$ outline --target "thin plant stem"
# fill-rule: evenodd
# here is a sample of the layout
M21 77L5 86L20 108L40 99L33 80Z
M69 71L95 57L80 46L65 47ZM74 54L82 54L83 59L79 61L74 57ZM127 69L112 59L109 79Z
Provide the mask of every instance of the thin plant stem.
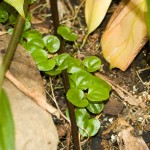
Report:
M7 70L8 70L11 63L13 57L15 53L19 40L19 38L23 28L25 20L22 18L20 14L18 14L17 21L12 35L10 41L5 55L2 61L0 68L0 89L1 89L5 75ZM24 10L25 14L27 13L29 2L29 0L25 0L24 5Z
M78 129L76 123L75 113L75 109L73 105L67 100L66 103L68 107L70 119L71 121L71 129L72 133L73 149L75 150L80 150L79 138L78 135ZM64 40L63 41L61 37L57 35L57 28L59 27L59 18L58 11L57 0L50 0L51 8L52 17L54 30L55 36L56 34L60 40L61 44L61 46L59 51L60 55L62 53L64 53L64 45L65 41ZM63 81L65 90L66 94L67 92L70 88L70 85L68 75L66 71L63 71L62 74Z

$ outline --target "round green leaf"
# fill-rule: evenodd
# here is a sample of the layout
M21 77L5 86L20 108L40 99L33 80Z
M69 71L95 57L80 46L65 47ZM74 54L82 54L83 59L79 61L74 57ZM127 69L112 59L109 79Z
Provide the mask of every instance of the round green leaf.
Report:
M87 107L86 107L91 113L96 114L100 113L103 109L104 108L104 104L102 103L93 103L89 101L89 103Z
M31 54L34 53L32 52L39 50L37 51L42 51L44 49L38 45L35 45L37 44L26 42L28 43L24 43L23 45L26 50Z
M83 129L80 129L80 134L84 137L89 137L93 136L99 131L100 127L100 121L98 119L92 118L93 119L89 119L85 121L84 120Z
M86 107L88 104L88 100L86 99L84 99L84 92L81 90L75 88L73 89L69 89L66 96L67 96L67 99L74 105L78 107Z
M71 74L79 72L85 69L81 66L79 66L72 64L73 65L69 65L67 69L67 73L71 73Z
M45 36L43 39L44 42L46 47L50 53L54 53L58 51L60 47L60 42L58 38L56 36L52 35L47 35L49 36Z
M47 60L40 62L37 64L39 70L42 71L48 71L52 70L55 66L56 62L52 59L47 59Z
M0 21L1 23L5 23L8 19L9 17L8 13L4 10L0 9Z
M77 88L84 90L85 90L91 86L92 82L92 78L91 74L87 73L89 72L83 71L79 71L81 72L73 73L70 77L70 79L73 81Z
M70 57L70 55L66 53L62 53L64 54L61 54L57 56L53 57L53 58L56 62L56 64L59 68L59 70L63 70L67 68L68 66L68 64L66 60Z
M29 41L28 44L33 44L37 45L42 48L44 48L44 43L42 39L33 39Z
M48 58L48 53L44 50L36 50L31 54L36 63L37 64L43 61L46 61Z
M69 27L65 26L61 25L63 26L58 27L57 33L61 35L65 40L70 41L75 41L77 39L77 35L74 33L72 31Z
M86 109L84 108L80 108L76 109L75 113L77 125L78 127L83 128L84 121L88 120L90 117L90 116Z
M101 65L101 61L98 57L94 56L92 56L85 58L83 61L83 65L86 66L89 72L94 72L99 69Z
M32 40L33 39L41 39L42 40L42 35L39 31L35 30L31 30L23 32L22 37L24 37L28 42ZM42 42L43 42L44 41L42 41Z
M101 78L94 76L93 77L93 85L91 86L99 86L101 90L101 88L103 88L107 89L110 93L111 89L111 86L103 80Z
M88 89L88 93L87 96L88 100L93 101L103 101L108 99L109 97L109 91L105 88L101 88L101 86L97 85L93 85Z

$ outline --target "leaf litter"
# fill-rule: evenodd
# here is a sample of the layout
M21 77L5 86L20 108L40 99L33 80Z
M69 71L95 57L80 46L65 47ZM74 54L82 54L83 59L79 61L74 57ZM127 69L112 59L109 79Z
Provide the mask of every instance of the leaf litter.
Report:
M114 116L113 113L108 115L103 112L100 114L99 119L101 122L102 127L98 134L93 138L85 140L86 139L81 139L81 146L83 150L92 150L90 149L99 150L100 148L107 149L120 149L125 146L127 150L131 146L125 138L125 136L129 137L131 141L139 142L139 135L142 143L146 148L150 145L150 138L146 141L145 136L150 133L149 126L150 118L149 114L150 104L149 100L150 100L149 84L150 78L147 76L141 76L141 72L143 72L149 67L150 63L147 58L150 54L147 52L148 46L145 46L143 49L126 72L122 72L117 69L109 70L108 64L103 58L101 54L100 41L101 35L112 12L112 8L116 8L119 2L116 0L111 6L105 19L102 23L93 33L89 35L87 41L82 49L79 49L76 45L72 45L67 42L66 49L76 57L85 57L91 55L95 55L100 57L104 65L103 66L97 75L99 75L112 86L112 93L120 103L124 104L124 108L120 112L119 114ZM62 22L72 27L73 30L78 34L79 38L77 41L81 44L83 39L86 34L86 27L84 17L84 8L83 1L79 1L78 5L73 5L71 0L69 4L64 1L60 0L59 4L61 7L60 13L63 12L60 18ZM50 103L54 106L58 105L57 107L65 114L66 107L65 102L64 92L62 82L60 78L54 78L52 81L53 87L49 88L50 81L47 77L43 75L43 79L45 83L45 89L51 96L54 89L55 103L50 97L49 99ZM37 7L32 13L32 22L34 27L40 30L44 33L52 32L53 31L51 22L49 21L50 17L46 15L46 10L48 10L48 7L44 7L43 10L37 6L41 4L41 2L45 6L48 6L46 2L42 1L35 6ZM60 141L58 149L62 149L67 148L70 143L70 128L68 123L65 118L56 118L54 115L53 118L55 124L59 131L59 137ZM126 126L120 127L120 122L124 122L127 124L128 128ZM131 135L131 129L137 132L136 136ZM34 24L34 20L38 21L39 19L40 23ZM43 19L42 15L44 10L45 18ZM143 55L144 51L147 55L145 56ZM73 16L67 15L71 13ZM145 77L147 81L145 83ZM121 121L117 121L121 118ZM109 101L105 104L109 103Z

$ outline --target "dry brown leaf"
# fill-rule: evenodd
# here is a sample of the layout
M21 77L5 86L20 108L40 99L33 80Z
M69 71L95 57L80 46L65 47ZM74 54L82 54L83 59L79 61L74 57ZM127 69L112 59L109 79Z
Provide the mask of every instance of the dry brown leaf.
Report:
M5 79L4 86L8 94L10 101L15 124L16 148L16 150L32 150L34 149L39 150L43 149L46 150L53 149L57 149L58 139L58 134L51 117L52 116L40 107L30 98L25 95L19 90L9 81ZM26 87L27 87L28 91L33 94L34 97L39 98L38 104L43 107L48 106L46 102L46 97L45 95L43 83L40 74L31 57L21 46L18 46L17 50L15 54L14 58L10 67L10 71L13 76ZM2 57L5 53L9 40L9 36L7 35L2 35L4 36L0 36L1 40L0 41L0 62L2 58Z
M121 4L117 7L119 7L114 14L110 20L102 37L101 42L103 54L105 59L110 63L110 67L112 68L116 67L122 69L120 70L125 71L131 63L141 49L143 45L147 42L147 36L146 15L147 10L146 5L146 1L144 0L131 0L125 5Z
M134 131L133 127L129 125L126 121L121 118L118 119L118 125L116 126L120 126L118 127L123 128L122 131L120 131L118 135L118 139L119 149L122 150L149 150L149 149L144 141L141 137L137 137L134 135Z

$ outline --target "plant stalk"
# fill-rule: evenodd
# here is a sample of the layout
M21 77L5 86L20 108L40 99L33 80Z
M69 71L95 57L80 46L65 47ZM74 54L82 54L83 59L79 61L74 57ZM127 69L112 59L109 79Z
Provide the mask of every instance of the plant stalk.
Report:
M79 140L78 133L78 129L76 124L75 111L74 107L67 99L66 103L68 107L70 119L71 120L71 124L72 138L72 139L74 147L72 148L75 150L80 150ZM64 53L64 45L65 41L63 40L62 39L59 35L57 35L57 29L59 26L59 15L58 11L57 0L50 0L51 8L52 17L54 30L55 36L56 34L60 40L61 44L61 46L59 51L60 55L62 53ZM70 85L68 75L66 71L63 71L62 74L63 81L65 89L66 94L67 92L70 88Z
M25 20L22 18L20 14L18 14L16 25L15 24L14 30L9 43L6 53L2 61L0 68L0 89L1 89L4 79L6 71L8 70L11 63L13 57L15 53L19 40L19 38L21 34L24 24ZM24 5L24 13L26 14L28 9L29 1L30 0L25 0Z

